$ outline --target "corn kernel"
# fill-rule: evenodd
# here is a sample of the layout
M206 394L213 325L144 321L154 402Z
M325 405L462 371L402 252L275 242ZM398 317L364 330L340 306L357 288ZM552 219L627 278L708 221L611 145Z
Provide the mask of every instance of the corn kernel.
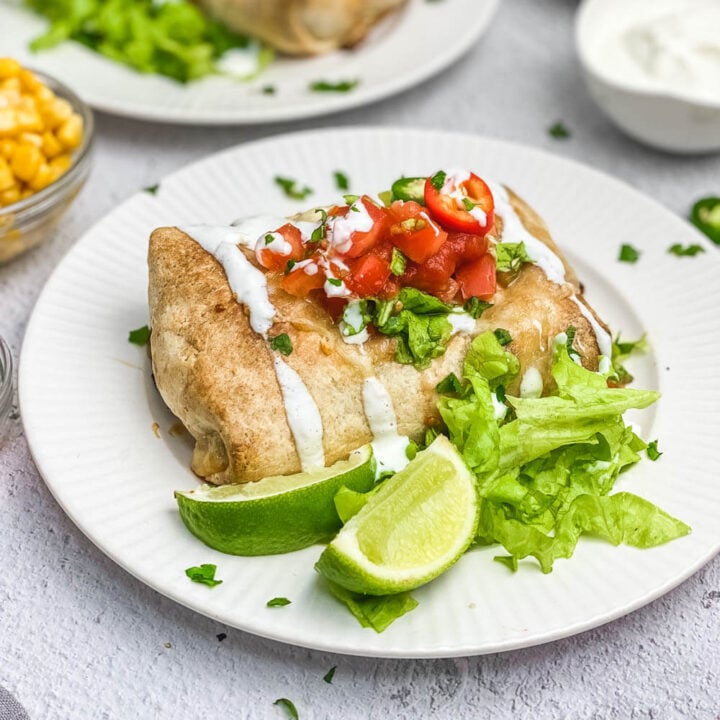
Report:
M16 134L18 127L17 118L17 114L15 110L10 108L0 109L0 137L5 137Z
M60 155L51 160L49 164L53 171L57 171L57 175L58 177L66 172L70 168L72 164L72 160L69 154L65 153L65 154Z
M2 57L0 60L0 79L15 77L20 73L21 67L18 61L12 58Z
M21 92L22 86L19 77L10 77L0 81L0 89L4 92L10 91Z
M18 144L12 156L10 164L12 170L16 177L28 183L35 178L44 162L44 158L40 150L36 146L29 144Z
M43 121L39 113L35 112L29 112L20 108L17 112L17 116L18 128L20 132L35 132L43 130L44 125Z
M0 158L0 192L8 189L15 185L15 179L8 161L4 158Z
M54 158L63 151L63 147L52 132L47 131L42 134L42 144L41 149L45 156L50 159ZM0 143L0 154L2 154L2 146Z
M51 184L55 179L54 174L50 166L46 163L41 163L35 175L28 183L28 187L34 191L39 191Z
M18 139L20 143L29 144L34 145L40 149L41 149L43 144L43 140L42 136L36 133L30 132L23 132L19 135Z
M67 149L74 149L79 146L82 138L83 122L81 117L77 113L73 113L59 128L56 133L57 140Z
M41 87L45 87L32 71L22 68L20 71L18 76L24 89L30 92L37 92Z
M19 201L21 197L21 191L19 185L14 185L7 189L0 192L0 207L9 205Z
M39 88L34 91L34 96L37 103L44 106L52 102L56 97L54 92L48 87L42 84Z
M49 129L54 129L67 120L72 114L72 107L68 101L62 98L55 97L52 101L46 104L41 113L46 124Z
M14 139L8 138L2 138L0 141L0 156L8 161L11 157L17 143Z

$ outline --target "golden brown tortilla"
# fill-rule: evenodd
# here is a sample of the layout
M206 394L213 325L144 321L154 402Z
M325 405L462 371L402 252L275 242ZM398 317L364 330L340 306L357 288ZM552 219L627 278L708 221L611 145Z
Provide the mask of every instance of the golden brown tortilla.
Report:
M157 386L168 407L176 414L196 440L191 469L207 481L218 484L253 481L269 475L297 473L302 467L288 423L269 343L251 329L246 309L235 301L221 265L195 241L177 228L158 228L151 236L149 250L149 300L152 331L152 363ZM462 363L473 336L461 333L451 339L444 354L423 371L394 362L395 339L373 335L364 346L346 344L327 313L313 301L297 299L269 283L269 296L277 312L270 336L286 332L291 338L294 352L284 360L303 380L319 409L324 429L323 442L327 466L373 439L363 410L362 390L364 378L375 375L390 393L398 421L398 432L420 440L426 426L439 422L435 385L451 371L461 376ZM492 306L476 322L476 333L500 327L507 329L514 340L508 347L520 359L521 373L534 366L542 375L546 391L551 390L552 339L572 325L576 328L575 344L587 368L597 369L599 350L594 330L572 298L573 294L583 303L578 280L565 261L568 283L562 286L549 281L540 267L525 263L508 287L499 287ZM511 193L512 204L528 230L562 258L543 222L527 204ZM518 393L519 379L507 392Z
M408 0L197 0L200 6L235 31L252 35L261 39L278 50L291 55L316 55L356 44L363 38L374 24L388 12L403 5Z

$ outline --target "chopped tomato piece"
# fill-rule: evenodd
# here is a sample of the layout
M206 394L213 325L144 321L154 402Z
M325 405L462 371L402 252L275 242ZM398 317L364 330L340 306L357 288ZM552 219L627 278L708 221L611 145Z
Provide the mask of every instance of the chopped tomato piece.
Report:
M347 305L347 299L338 297L328 297L323 291L317 291L312 294L324 308L335 322L336 322L342 317L344 310Z
M402 277L402 283L433 294L445 291L449 285L451 277L455 270L457 262L454 249L446 242L439 250L422 264L411 263Z
M392 222L389 231L389 240L409 258L416 263L422 263L437 252L447 239L447 233L431 220L425 208L413 201L404 202L396 201L392 205L388 213Z
M488 251L488 241L486 236L474 234L460 233L449 233L447 243L452 249L459 264L465 262L478 259Z
M483 299L491 297L496 292L496 265L494 255L487 253L478 259L463 265L454 273L464 300L474 296Z
M362 204L373 223L367 231L355 230L350 231L350 249L340 251L349 258L357 258L366 253L380 241L386 228L387 214L385 209L377 206L368 196L362 196L357 202ZM359 214L352 211L346 211L342 220L336 221L352 223L354 216Z
M325 282L325 274L318 268L316 274L309 274L305 272L305 268L302 266L293 270L282 278L281 283L282 288L290 294L299 297L306 297L313 290L319 289L323 287Z
M354 294L360 297L366 297L378 294L386 283L390 275L390 264L377 255L373 254L367 254L351 264L349 275L345 277L345 284Z
M261 265L269 270L280 272L285 270L289 260L297 261L303 258L304 248L300 230L289 222L273 232L282 236L284 242L277 240L268 242L266 247L262 247L263 240L258 241L260 249L256 251L256 255ZM289 251L285 254L278 249L287 250L286 244L290 246ZM275 234L267 233L266 238Z
M488 185L474 173L469 173L467 177L455 183L445 180L445 184L438 188L439 179L434 183L437 177L430 177L426 180L424 195L426 205L434 219L448 230L483 235L489 231L494 222L494 200Z

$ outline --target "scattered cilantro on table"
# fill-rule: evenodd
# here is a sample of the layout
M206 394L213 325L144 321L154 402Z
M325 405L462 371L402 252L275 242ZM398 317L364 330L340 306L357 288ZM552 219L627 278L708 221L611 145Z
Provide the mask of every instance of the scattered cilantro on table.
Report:
M214 587L224 582L215 578L217 566L213 564L201 564L203 565L187 568L185 572L188 578L192 581L200 584L204 584L210 587Z

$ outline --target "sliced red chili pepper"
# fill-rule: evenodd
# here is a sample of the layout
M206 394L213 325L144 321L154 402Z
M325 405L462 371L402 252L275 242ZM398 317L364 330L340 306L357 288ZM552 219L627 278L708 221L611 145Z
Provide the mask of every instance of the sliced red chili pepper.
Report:
M469 173L466 177L450 183L445 180L443 185L444 175L429 177L425 184L425 203L432 216L447 230L483 235L489 231L494 221L494 200L489 187L482 179L473 173Z

